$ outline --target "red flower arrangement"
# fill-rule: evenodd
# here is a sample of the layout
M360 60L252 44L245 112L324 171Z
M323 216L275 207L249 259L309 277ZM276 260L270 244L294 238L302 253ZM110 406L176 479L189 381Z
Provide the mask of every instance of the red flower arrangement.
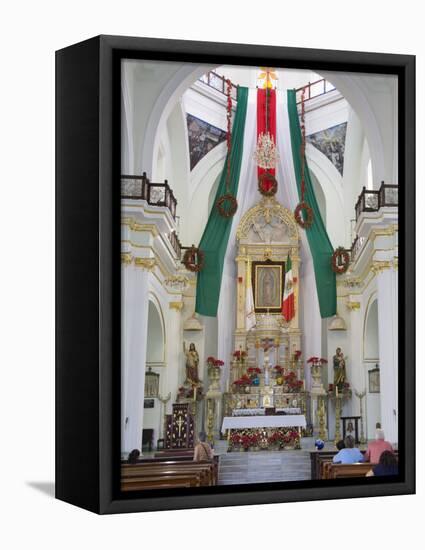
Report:
M232 445L236 446L240 444L241 442L241 436L237 433L232 433L230 437L230 442L231 440Z
M283 367L279 366L281 365L276 365L274 368L274 370L278 373L282 373L283 371Z
M216 357L210 356L207 359L207 364L212 366L216 366L220 367L224 365L224 361L214 358Z
M316 356L311 356L307 361L307 363L320 364L325 364L329 362L324 358L320 358Z
M241 360L243 359L247 356L247 352L245 351L240 350L236 350L233 354L233 358L234 356L237 360Z
M301 380L297 380L297 376L295 372L291 371L286 375L284 376L284 380L285 384L290 392L295 392L299 390L303 387L303 381Z
M251 378L247 375L246 374L241 377L241 378L234 381L233 384L237 386L244 386L251 385Z
M251 374L261 374L261 369L257 367L249 367L247 370L248 373Z
M294 352L294 356L297 361L301 356L302 354L302 351L301 350L297 350Z
M269 445L278 445L282 448L288 444L295 444L299 441L299 437L300 437L298 432L294 430L279 430L274 432L268 437L268 441Z
M334 384L330 383L328 386L328 391L332 392L334 388Z

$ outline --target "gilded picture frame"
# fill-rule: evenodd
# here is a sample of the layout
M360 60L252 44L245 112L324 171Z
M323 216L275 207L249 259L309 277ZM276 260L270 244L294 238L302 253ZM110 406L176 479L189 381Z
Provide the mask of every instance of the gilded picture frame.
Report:
M254 307L256 313L277 313L281 311L285 272L285 266L284 262L276 262L268 261L266 262L253 262L253 281Z

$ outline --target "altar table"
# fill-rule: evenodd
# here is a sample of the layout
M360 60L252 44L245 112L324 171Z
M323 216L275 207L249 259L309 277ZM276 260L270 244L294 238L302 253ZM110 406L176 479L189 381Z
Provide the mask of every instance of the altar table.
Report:
M242 429L259 428L270 428L297 427L306 428L306 420L304 415L272 415L270 416L240 416L224 417L222 425L222 433L229 429L234 429L238 430Z
M265 416L265 408L243 408L241 409L234 409L231 416ZM282 412L286 414L292 415L301 414L301 409L298 407L287 407L283 408L276 408L275 411L278 412Z

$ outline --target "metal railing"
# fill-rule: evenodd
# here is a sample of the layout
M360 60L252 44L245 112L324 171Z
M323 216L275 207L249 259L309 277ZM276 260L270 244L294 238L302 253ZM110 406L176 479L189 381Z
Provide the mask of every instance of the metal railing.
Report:
M355 206L356 219L356 223L363 212L377 212L383 207L398 207L398 185L385 184L382 182L379 190L367 190L364 186ZM352 263L357 258L367 239L358 235L357 235L352 244L350 251L350 259Z
M174 220L176 220L176 211L177 201L166 179L163 183L151 183L144 172L142 176L126 175L121 175L121 199L144 200L151 206L166 207L169 211ZM181 244L174 230L168 236L169 241L176 254L177 259L181 260Z
M387 185L382 182L379 190L367 190L364 186L355 206L356 220L357 221L363 212L377 212L383 207L391 207L398 206L398 185Z
M145 200L152 206L160 206L168 208L174 220L176 217L176 208L177 202L172 190L169 186L167 180L164 180L164 183L151 183L144 172L142 176L124 175L121 176L121 198Z
M305 101L324 95L336 89L334 85L324 79L320 79L311 83L310 82L304 86L296 89L296 94L297 104L301 103L302 91L305 90Z
M172 231L168 236L170 242L176 254L177 259L181 261L182 247L181 243L175 231Z
M205 84L219 92L227 96L226 78L224 76L220 75L214 71L211 71L201 76L198 80L199 81ZM233 100L237 101L237 86L231 83L231 96Z

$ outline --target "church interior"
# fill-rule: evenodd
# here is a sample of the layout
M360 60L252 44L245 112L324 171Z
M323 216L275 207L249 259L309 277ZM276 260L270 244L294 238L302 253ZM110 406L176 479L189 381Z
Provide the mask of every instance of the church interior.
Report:
M244 66L226 66L128 59L121 66L121 349L121 424L122 490L127 490L364 477L381 458L368 452L375 442L386 444L396 458L398 451L398 248L397 77L383 75ZM334 461L343 441L347 451L358 448L364 457L354 462Z

